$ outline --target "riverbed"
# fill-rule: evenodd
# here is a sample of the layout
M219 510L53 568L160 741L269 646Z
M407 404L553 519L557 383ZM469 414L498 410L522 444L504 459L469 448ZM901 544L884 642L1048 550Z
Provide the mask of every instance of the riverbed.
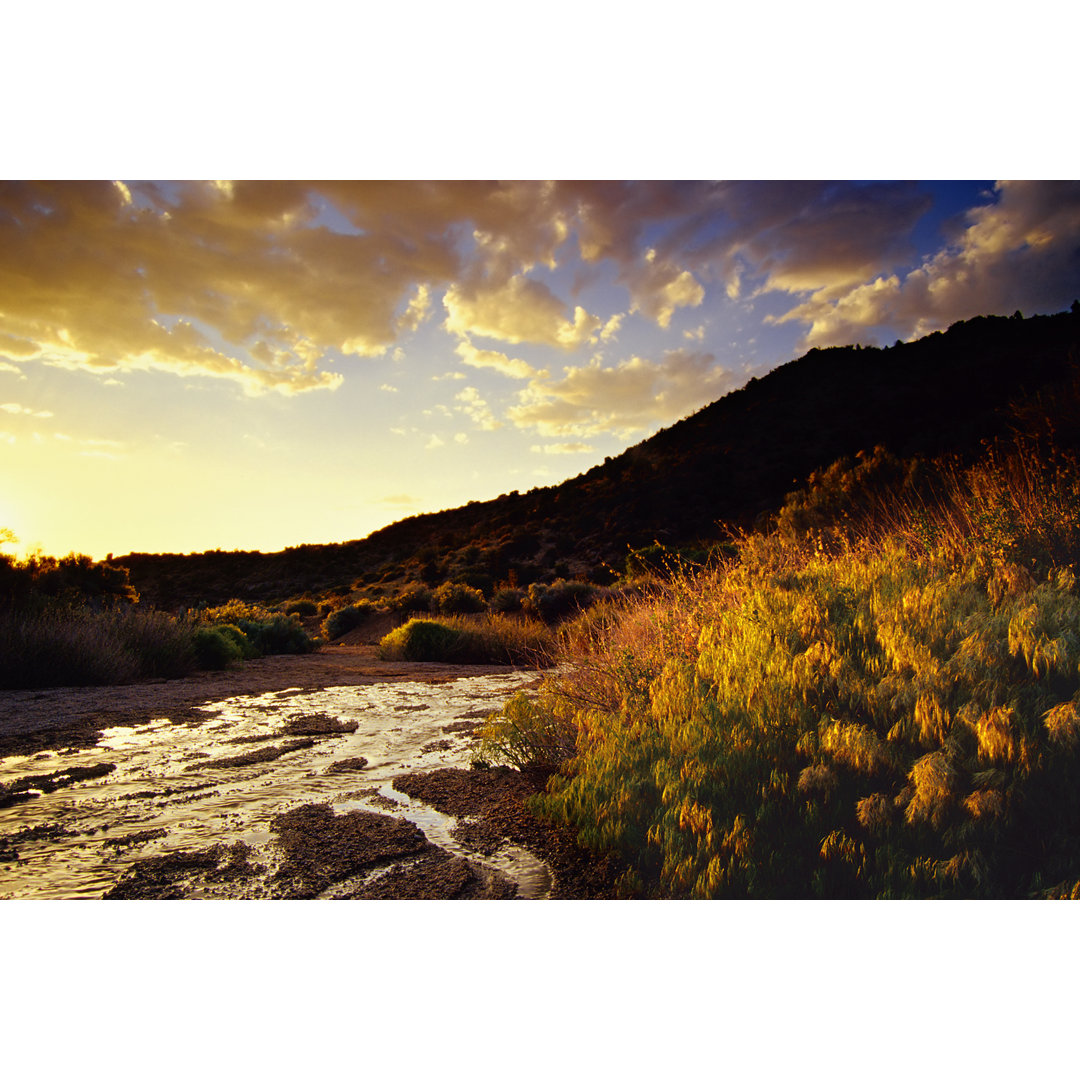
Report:
M431 666L378 670L342 663L344 685L320 686L318 660L305 670L300 657L249 672L256 691L197 701L213 685L204 678L193 687L167 683L137 688L50 691L5 697L2 732L11 744L23 715L24 742L0 761L0 898L153 898L174 899L365 898L544 898L552 895L553 873L544 860L515 842L470 842L467 814L460 819L402 791L417 791L415 777L470 770L478 726L513 693L536 683L536 672L504 669L430 670ZM491 784L517 781L504 770L491 770ZM304 672L297 685L279 685L289 673Z

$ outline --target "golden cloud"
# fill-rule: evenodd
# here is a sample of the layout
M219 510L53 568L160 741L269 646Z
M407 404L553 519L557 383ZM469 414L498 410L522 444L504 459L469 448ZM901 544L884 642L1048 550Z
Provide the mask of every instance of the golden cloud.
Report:
M601 320L589 314L579 306L575 308L572 321L566 317L566 305L555 296L545 284L518 273L502 284L453 284L447 289L443 302L448 314L444 325L448 331L464 336L474 334L516 344L531 342L572 349L588 341L602 325Z
M514 378L526 379L537 375L537 370L521 359L512 358L501 352L479 349L466 339L458 344L455 351L465 364L477 368L489 368Z
M605 366L595 359L586 366L565 368L563 379L535 379L518 395L519 404L509 409L508 416L518 428L533 429L548 437L587 436L608 432L624 438L681 418L733 388L735 381L731 373L716 364L713 355L680 349L666 353L661 363L635 356L614 366Z

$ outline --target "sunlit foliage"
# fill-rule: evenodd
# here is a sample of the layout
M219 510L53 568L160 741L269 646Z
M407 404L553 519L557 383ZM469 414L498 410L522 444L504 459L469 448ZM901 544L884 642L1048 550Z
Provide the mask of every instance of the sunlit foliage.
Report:
M1080 873L1080 601L1074 576L1080 508L1076 463L1028 455L991 457L942 486L938 503L917 509L904 495L840 523L743 538L736 558L724 566L654 584L644 599L595 607L561 636L571 671L551 679L535 705L514 704L489 726L488 739L509 760L528 761L530 733L571 730L576 744L554 755L538 736L535 760L561 759L538 809L575 827L584 845L621 854L627 895L699 897L1015 897L1069 894Z

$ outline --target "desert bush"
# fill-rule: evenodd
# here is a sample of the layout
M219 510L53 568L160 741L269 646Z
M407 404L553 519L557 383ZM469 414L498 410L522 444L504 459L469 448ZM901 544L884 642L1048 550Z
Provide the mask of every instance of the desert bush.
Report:
M558 580L549 585L538 583L530 585L524 601L524 610L529 614L539 618L548 623L554 623L577 611L587 608L596 596L596 587L589 582Z
M490 601L490 610L495 613L514 613L522 611L525 593L523 589L510 587L497 590Z
M148 677L167 677L185 674L195 666L195 654L189 630L163 613L128 608L111 611L73 610L53 610L31 615L19 615L9 612L0 615L0 687L7 689L56 686L113 685Z
M210 627L200 626L194 630L193 641L199 667L208 670L222 670L239 661L243 658L242 648L232 635L228 634L223 626Z
M443 614L459 614L476 613L486 610L487 606L483 593L478 589L463 583L448 581L439 586L432 595L432 605L435 610Z
M302 654L312 652L316 647L316 643L303 627L297 616L275 614L263 620L240 619L238 623L239 628L248 639L259 655L292 654Z
M408 586L391 601L392 610L408 613L413 612L428 612L432 610L432 591L425 586L419 585Z
M553 646L551 633L544 624L531 620L486 615L482 616L444 616L437 619L413 619L384 637L380 643L380 656L386 659L484 664L548 666Z
M322 630L328 640L334 640L363 624L378 611L378 607L369 600L363 599L354 604L340 608L329 613L322 624Z
M480 732L480 742L474 754L474 765L486 766L503 764L518 768L537 767L553 770L573 756L576 743L576 729L572 710L556 699L539 705L524 692L519 692L487 720Z
M434 620L414 618L387 634L380 642L379 651L380 658L396 660L448 662L460 659L464 644L465 635L458 629Z
M313 601L309 599L303 599L301 600L292 602L287 605L284 610L286 615L313 616L318 614L319 609L317 604Z

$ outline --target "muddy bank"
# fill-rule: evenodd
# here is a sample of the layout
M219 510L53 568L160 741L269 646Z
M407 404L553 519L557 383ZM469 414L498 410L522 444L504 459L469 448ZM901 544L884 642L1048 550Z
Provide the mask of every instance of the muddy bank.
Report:
M491 853L509 841L537 854L552 870L554 881L550 895L551 899L609 899L615 897L615 882L622 868L611 859L597 857L580 849L570 829L536 817L526 805L527 798L543 790L549 774L541 770L520 771L503 767L486 769L446 768L401 776L393 781L394 788L459 820L452 834L472 849L482 853Z

